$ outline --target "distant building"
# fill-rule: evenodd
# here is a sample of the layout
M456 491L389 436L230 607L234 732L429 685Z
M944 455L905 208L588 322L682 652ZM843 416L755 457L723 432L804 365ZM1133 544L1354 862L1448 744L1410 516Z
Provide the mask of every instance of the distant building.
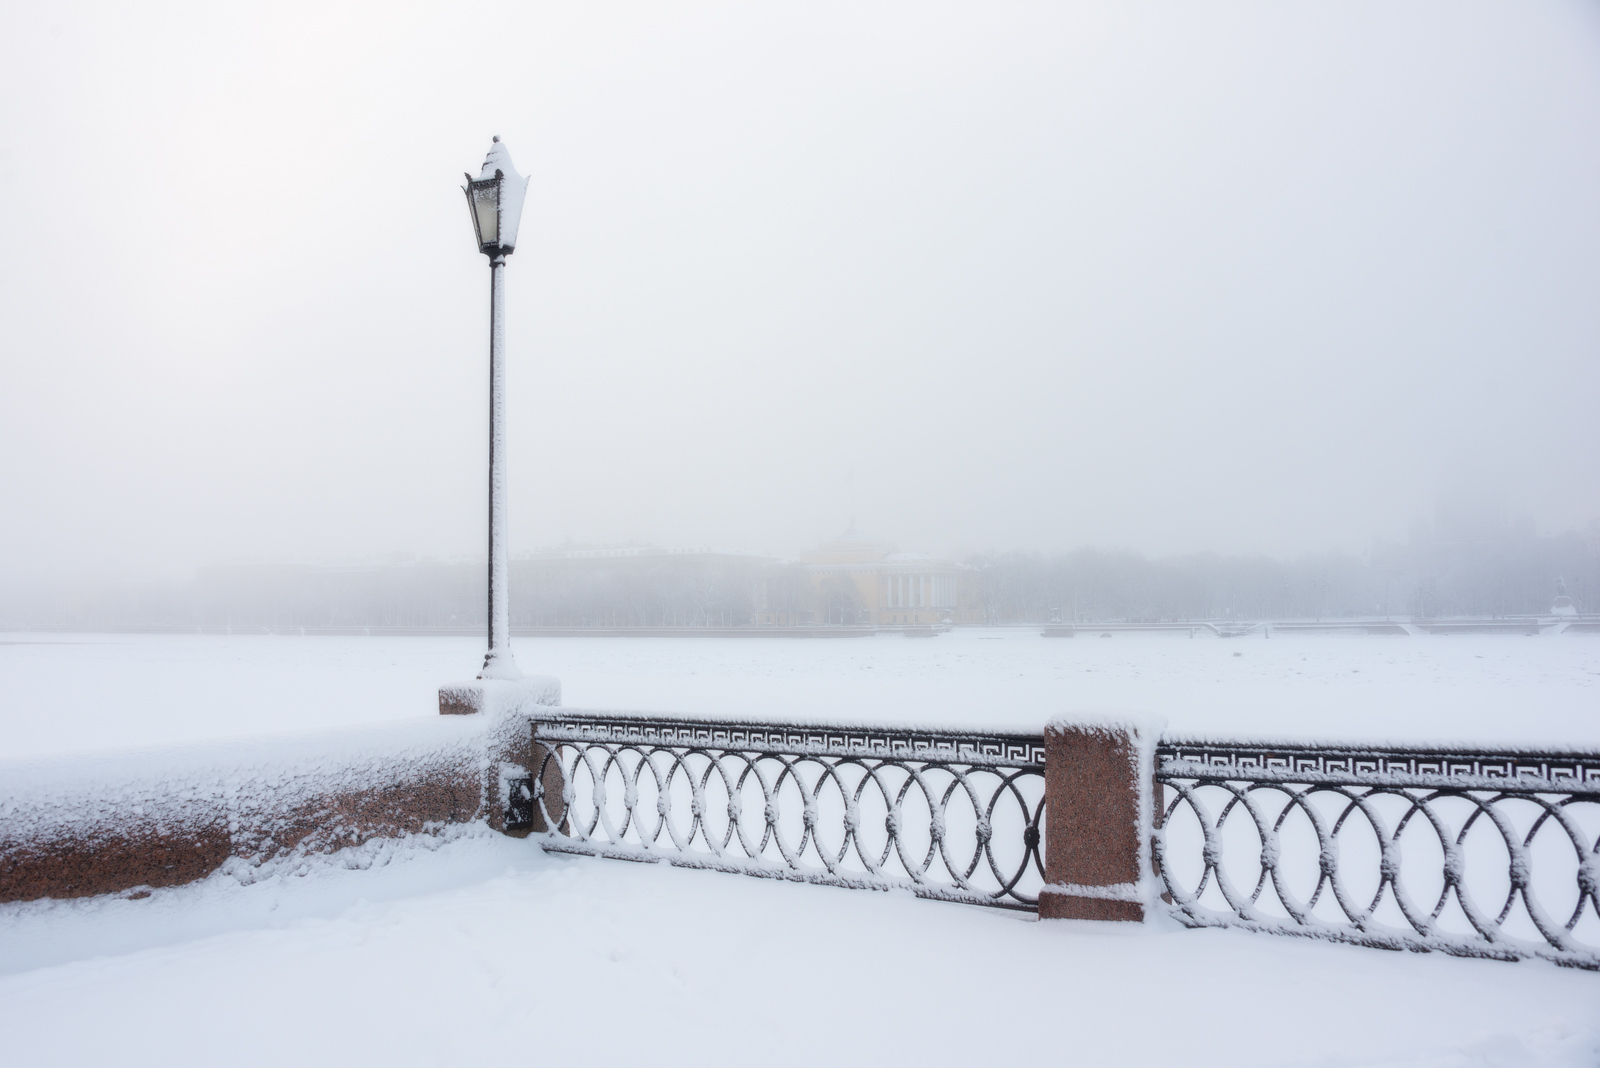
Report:
M512 626L572 628L737 627L755 625L836 625L920 626L984 621L977 569L922 554L897 552L892 544L865 539L851 532L790 560L740 549L627 545L559 547L515 554L510 562ZM204 568L190 586L163 597L144 595L117 603L55 609L56 616L37 615L50 624L104 624L279 632L316 628L453 630L480 627L486 610L483 561L468 559L369 562L349 565L269 564Z
M801 554L798 560L770 564L756 587L755 622L765 625L920 625L982 622L982 610L977 571L972 567L918 553L898 553L892 544L860 538L853 531Z
M748 551L702 547L627 546L551 548L514 556L510 568L513 625L574 626L737 626L752 623L755 591L766 571L777 561L772 557Z

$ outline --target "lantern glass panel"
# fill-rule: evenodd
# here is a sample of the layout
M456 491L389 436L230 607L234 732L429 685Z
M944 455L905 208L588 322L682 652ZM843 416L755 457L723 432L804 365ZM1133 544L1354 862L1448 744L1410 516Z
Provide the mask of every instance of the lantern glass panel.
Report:
M471 195L480 244L484 246L497 246L499 242L499 179L481 184L473 183Z

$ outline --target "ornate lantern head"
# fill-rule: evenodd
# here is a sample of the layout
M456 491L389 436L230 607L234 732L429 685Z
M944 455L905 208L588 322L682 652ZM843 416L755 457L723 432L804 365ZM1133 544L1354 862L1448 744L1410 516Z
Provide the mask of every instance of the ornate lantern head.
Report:
M480 251L491 257L509 254L514 250L528 179L517 174L505 145L495 136L480 174L476 179L466 173L467 185L462 188L466 195Z

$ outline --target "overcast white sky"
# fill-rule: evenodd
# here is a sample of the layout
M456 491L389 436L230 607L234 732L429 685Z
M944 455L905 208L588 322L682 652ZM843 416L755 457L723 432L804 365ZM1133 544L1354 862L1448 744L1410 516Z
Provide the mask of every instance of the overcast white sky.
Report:
M1600 518L1600 4L1570 0L1285 0L1148 3L750 3L91 5L0 0L0 573L92 567L137 572L264 557L341 558L391 552L481 555L485 525L487 276L458 187L498 132L533 183L509 277L512 546L632 539L792 550L857 522L910 548L1124 546L1149 552L1353 549L1404 533L1442 491L1483 493L1557 531Z

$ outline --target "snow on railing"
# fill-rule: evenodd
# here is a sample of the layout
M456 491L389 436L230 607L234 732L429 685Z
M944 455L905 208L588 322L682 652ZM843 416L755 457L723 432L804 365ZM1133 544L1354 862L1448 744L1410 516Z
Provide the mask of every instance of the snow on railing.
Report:
M1150 843L1167 911L1189 926L1229 926L1367 945L1503 959L1539 957L1575 967L1600 968L1600 755L1567 752L1352 746L1335 742L1261 743L1166 737L1156 746L1153 782L1142 772L1159 817ZM1070 800L1089 782L1070 766L1048 768L1044 734L695 720L552 708L533 723L539 766L514 786L508 823L555 828L540 839L546 849L856 887L907 888L919 896L1033 910L1048 879L1044 833L1051 790Z
M1034 908L1044 873L1039 847L1044 787L1043 737L881 727L815 726L684 720L560 709L536 720L534 733L545 763L520 785L521 808L512 819L556 828L542 840L547 850L640 860L850 887L909 890L918 896L1003 907ZM559 800L546 789L562 781Z
M1153 842L1161 875L1178 918L1191 926L1228 926L1376 946L1508 959L1539 957L1584 968L1600 968L1600 755L1556 752L1433 750L1166 739L1157 747L1156 782L1164 823Z

